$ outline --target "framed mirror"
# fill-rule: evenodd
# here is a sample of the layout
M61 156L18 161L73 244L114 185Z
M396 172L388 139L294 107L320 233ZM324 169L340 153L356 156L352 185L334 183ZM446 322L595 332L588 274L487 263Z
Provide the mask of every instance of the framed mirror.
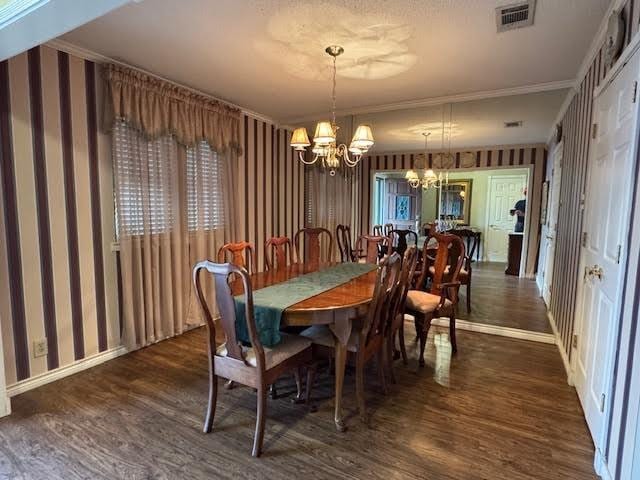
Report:
M440 218L443 219L453 220L460 225L470 225L470 212L472 189L472 179L461 179L459 180L450 180L448 185L443 185L441 190L438 190L438 199Z

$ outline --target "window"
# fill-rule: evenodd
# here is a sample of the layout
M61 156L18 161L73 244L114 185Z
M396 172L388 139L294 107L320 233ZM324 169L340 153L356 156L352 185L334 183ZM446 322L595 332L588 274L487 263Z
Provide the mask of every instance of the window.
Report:
M155 234L168 231L173 227L175 215L174 216L173 199L177 193L176 189L177 144L170 135L154 140L147 140L124 122L120 121L115 123L113 134L113 145L116 186L116 222L118 235L141 235L147 233Z
M206 142L202 141L194 147L186 148L186 156L179 155L180 148L172 135L150 141L124 122L120 121L115 123L113 134L113 148L115 175L116 209L116 221L118 237L170 232L177 226L186 224L190 231L222 228L224 224L223 191L224 163Z
M188 227L190 231L201 229L210 230L223 227L224 217L222 186L223 165L217 153L212 150L206 142L202 141L196 147L187 149L186 177L187 183L187 203Z

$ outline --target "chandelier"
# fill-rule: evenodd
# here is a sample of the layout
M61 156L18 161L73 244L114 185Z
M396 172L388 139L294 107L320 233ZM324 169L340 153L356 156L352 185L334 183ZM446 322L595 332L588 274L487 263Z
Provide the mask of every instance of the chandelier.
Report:
M410 186L415 189L422 187L423 189L436 188L441 188L442 185L448 185L448 173L447 171L443 177L442 171L436 175L433 169L425 169L427 164L427 143L430 132L426 132L422 133L425 139L425 153L419 155L415 162L414 167L418 170L425 170L422 177L418 174L416 170L412 169L405 174L405 178Z
M370 148L374 143L371 127L367 125L358 125L348 148L345 144L337 144L336 104L336 58L345 51L342 46L332 45L324 49L333 59L332 109L332 121L321 121L317 123L313 139L314 144L312 150L313 157L310 161L305 158L306 149L311 144L305 127L297 128L293 132L290 144L298 154L299 160L308 166L320 161L323 168L329 168L330 175L334 176L342 161L349 167L357 166L361 158Z

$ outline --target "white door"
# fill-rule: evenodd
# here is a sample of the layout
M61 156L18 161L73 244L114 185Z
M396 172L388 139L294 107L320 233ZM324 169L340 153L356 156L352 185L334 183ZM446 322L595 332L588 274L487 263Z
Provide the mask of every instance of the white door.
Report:
M489 176L487 207L487 226L485 230L485 249L487 261L506 262L508 251L508 234L514 231L516 217L510 215L510 210L514 208L516 202L524 198L522 193L527 184L527 175L511 175L507 176Z
M572 352L575 385L596 447L600 447L603 441L608 400L607 396L611 386L614 343L619 320L624 266L626 262L626 242L629 229L632 173L635 165L635 141L638 104L634 102L634 89L639 76L639 57L636 52L626 65L594 101L593 118L596 134L591 143L584 215L583 242L580 264L581 277L576 314L577 349Z
M550 306L551 292L551 287L553 275L557 225L558 214L560 203L560 192L562 168L563 145L559 143L554 151L553 165L551 185L547 209L546 234L546 239L547 249L545 257L545 262L543 274L543 286L542 288L543 298L547 306Z

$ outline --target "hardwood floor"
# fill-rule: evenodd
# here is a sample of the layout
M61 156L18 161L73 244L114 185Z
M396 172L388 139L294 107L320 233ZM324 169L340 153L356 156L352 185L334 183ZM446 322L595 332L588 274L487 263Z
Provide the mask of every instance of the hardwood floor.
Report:
M476 322L537 332L553 333L546 315L546 307L543 300L539 295L535 280L521 278L503 274L507 264L488 262L473 263L471 295L472 303L471 314L466 311L466 285L460 288L461 295L456 318Z
M256 460L250 456L255 416L255 393L248 388L221 389L213 433L206 435L201 432L207 389L205 330L198 329L13 398L13 415L0 420L0 478L23 479L113 479L296 478L493 479L571 479L580 480L596 478L592 471L593 449L574 390L566 385L562 363L555 346L461 331L458 337L459 353L452 359L445 329L431 328L425 368L418 369L413 329L406 327L410 359L408 368L396 362L397 383L386 398L379 394L374 367L367 376L367 402L372 414L371 426L364 426L357 417L353 373L345 381L345 404L349 431L338 434L333 423L332 378L323 371L314 390L318 411L310 414L303 405L293 405L287 397L268 401L264 456ZM281 393L294 391L293 379L284 378L278 386Z

